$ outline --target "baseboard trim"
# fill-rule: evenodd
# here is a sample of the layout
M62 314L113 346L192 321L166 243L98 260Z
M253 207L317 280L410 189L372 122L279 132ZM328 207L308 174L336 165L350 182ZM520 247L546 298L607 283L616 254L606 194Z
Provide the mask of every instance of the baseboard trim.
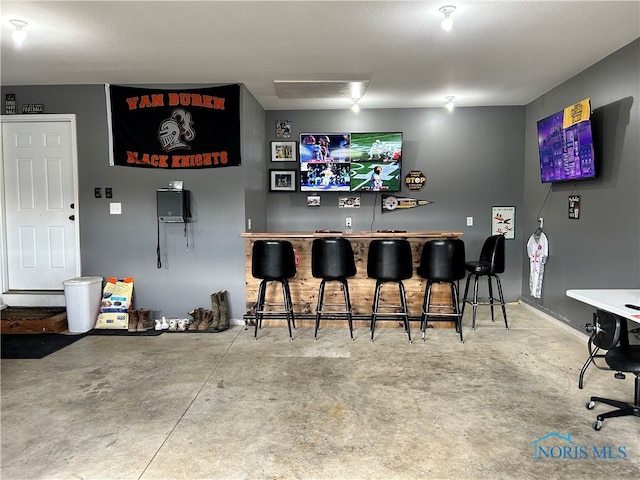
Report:
M553 324L558 326L570 333L584 340L589 338L586 332L582 332L576 329L569 324L569 320L553 312L553 313L547 309L542 309L545 308L531 303L528 299L521 297L520 299L520 303L527 308Z

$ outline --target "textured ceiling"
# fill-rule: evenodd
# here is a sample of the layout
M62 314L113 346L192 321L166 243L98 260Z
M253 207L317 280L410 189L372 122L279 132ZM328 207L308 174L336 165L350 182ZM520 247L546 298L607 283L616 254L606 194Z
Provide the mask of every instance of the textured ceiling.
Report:
M361 108L423 107L442 106L447 95L454 95L458 106L499 105L524 105L640 36L640 1L632 1L410 1L127 1L0 1L2 30L0 60L2 85L75 84L184 84L243 83L266 110L344 108L352 104L348 98L280 98L273 81L369 80L368 89L360 102ZM26 20L29 37L18 50L10 40L12 17ZM446 32L440 27L440 7L446 4L456 5L453 30Z

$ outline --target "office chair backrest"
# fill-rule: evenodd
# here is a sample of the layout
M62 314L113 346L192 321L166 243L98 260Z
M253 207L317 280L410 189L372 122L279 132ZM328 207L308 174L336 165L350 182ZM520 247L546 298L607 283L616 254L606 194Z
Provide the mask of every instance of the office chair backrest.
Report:
M502 235L493 235L486 239L483 245L479 259L481 263L486 263L490 265L492 274L503 273L505 269L505 237Z
M621 320L619 316L609 312L598 309L594 316L594 326L591 338L594 345L604 350L610 350L617 346L618 342L619 342L622 328Z

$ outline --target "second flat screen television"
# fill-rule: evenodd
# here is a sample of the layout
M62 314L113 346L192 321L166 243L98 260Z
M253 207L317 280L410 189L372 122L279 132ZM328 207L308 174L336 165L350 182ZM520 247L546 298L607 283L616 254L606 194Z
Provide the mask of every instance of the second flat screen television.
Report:
M336 191L353 192L370 191L399 192L401 188L402 132L384 132L362 133L339 132L337 133L301 133L300 138L300 173L301 191Z
M541 179L542 183L579 180L592 178L596 177L592 125L590 118L590 99L586 99L580 102L537 122L538 142Z

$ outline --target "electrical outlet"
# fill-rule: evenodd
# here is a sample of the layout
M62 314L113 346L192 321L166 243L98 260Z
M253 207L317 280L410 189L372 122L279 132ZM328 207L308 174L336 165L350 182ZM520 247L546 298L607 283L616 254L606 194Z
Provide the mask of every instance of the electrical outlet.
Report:
M110 203L110 214L121 214L122 212L121 207L121 203Z
M102 198L102 188L100 187L94 187L94 197L97 198Z
M473 218L472 216L468 216L467 218L466 225L469 226L473 226Z
M346 227L351 227L352 225L352 218L350 217L346 217L346 222L345 220Z

